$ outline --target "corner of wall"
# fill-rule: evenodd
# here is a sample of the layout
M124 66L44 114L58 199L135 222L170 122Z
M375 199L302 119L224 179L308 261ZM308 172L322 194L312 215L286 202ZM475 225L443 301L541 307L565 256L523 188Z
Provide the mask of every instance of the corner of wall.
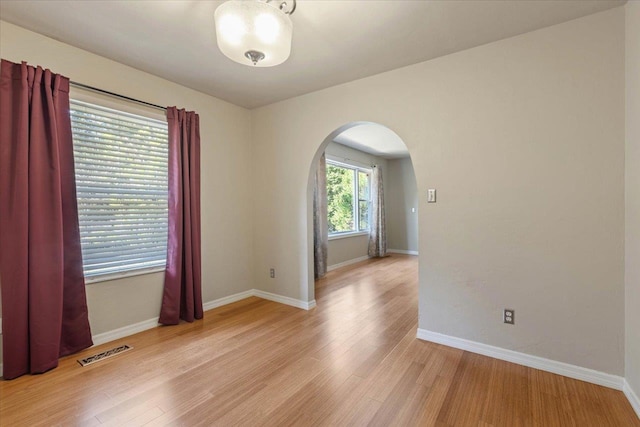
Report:
M625 119L625 377L624 392L636 412L640 416L640 337L640 266L637 261L640 257L640 125L638 119L640 115L640 2L630 1L625 6Z
M629 384L625 378L623 385L623 392L627 398L631 405L634 410L640 419L640 398L634 391Z

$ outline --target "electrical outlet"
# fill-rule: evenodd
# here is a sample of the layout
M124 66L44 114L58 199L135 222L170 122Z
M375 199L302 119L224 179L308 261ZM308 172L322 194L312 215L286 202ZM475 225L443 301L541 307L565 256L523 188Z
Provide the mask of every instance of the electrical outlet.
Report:
M275 278L275 270L276 269L272 268L270 270L270 278Z
M427 202L430 203L435 203L436 201L436 189L428 189L427 196Z
M511 309L504 309L503 318L504 323L514 325L515 321L515 310Z

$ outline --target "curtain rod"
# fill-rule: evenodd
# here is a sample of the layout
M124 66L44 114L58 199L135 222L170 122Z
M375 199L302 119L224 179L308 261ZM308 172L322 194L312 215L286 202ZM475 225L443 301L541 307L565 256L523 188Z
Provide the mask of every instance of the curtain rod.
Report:
M140 100L108 91L80 83L72 81L70 81L70 85L73 86L91 91L101 93L110 96L122 99L150 107L166 111L166 107L151 103Z

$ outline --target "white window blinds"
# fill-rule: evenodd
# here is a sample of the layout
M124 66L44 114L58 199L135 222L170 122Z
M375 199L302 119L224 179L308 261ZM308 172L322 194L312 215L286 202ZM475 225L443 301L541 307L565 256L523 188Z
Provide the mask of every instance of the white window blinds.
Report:
M84 272L87 277L165 266L168 226L168 144L167 123L146 117L115 110L79 101L71 100L71 111L78 207Z

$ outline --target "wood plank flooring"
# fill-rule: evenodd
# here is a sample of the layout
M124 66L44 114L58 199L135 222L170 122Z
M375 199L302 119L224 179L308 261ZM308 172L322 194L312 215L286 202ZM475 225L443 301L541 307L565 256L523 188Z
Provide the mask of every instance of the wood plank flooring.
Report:
M621 392L416 339L417 317L417 258L394 254L382 260L371 260L331 272L316 284L317 308L308 312L254 297L207 312L203 321L171 327L161 327L90 349L61 361L59 368L48 373L0 382L0 426L82 425L87 426L219 426L360 425L385 426L640 426L640 422ZM134 350L83 368L75 360L124 343L134 346Z

